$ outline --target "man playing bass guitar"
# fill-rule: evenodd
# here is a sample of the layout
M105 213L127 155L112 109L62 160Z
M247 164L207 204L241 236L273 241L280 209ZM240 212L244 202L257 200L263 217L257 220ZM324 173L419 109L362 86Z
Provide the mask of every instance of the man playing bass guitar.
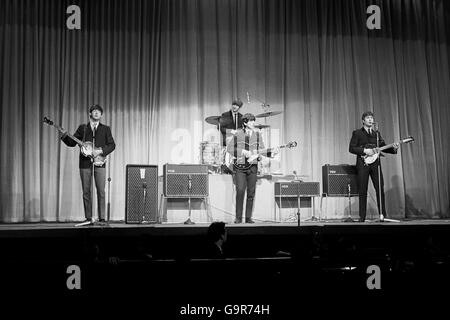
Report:
M115 143L109 126L103 125L100 121L103 114L103 109L98 105L92 105L89 110L89 122L86 124L81 124L73 136L84 143L92 141L95 136L95 146L91 146L91 150L87 150L86 146L81 147L79 159L79 165L83 194L84 209L86 221L93 221L92 210L91 188L92 180L92 170L94 170L94 176L97 193L98 213L100 221L105 221L105 190L106 170L104 162L96 159L103 159L115 149ZM73 139L66 132L62 135L61 139L67 146L72 147L77 146L77 142Z

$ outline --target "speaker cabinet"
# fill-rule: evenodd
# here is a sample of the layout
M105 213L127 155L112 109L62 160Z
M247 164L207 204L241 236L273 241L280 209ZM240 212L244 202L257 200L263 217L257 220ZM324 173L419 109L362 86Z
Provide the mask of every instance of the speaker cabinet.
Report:
M350 196L358 196L358 190L357 173L356 166L352 165L331 165L327 164L322 167L322 175L323 195L330 197L347 197L349 194L349 186L350 188Z
M209 176L208 165L188 164L164 164L164 178L163 182L164 188L164 196L171 198L207 197L209 196Z
M275 185L275 197L297 197L297 195L302 196L320 196L320 186L319 182L300 182L297 181L293 182L275 182L274 187Z
M125 218L126 223L158 223L158 165L126 165L126 195Z

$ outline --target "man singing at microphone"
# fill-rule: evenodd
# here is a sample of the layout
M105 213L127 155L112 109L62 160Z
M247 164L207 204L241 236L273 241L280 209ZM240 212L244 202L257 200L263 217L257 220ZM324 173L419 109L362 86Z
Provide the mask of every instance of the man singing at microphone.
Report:
M384 218L387 216L385 207L384 184L383 177L381 169L380 158L370 164L365 164L363 156L367 155L370 156L377 153L377 134L378 136L378 147L382 147L386 144L381 135L374 127L374 115L372 111L367 111L362 114L362 119L363 127L360 129L354 130L352 136L349 146L349 152L356 155L356 164L359 193L359 210L360 222L364 222L366 217L367 193L369 177L370 176L376 192L378 211L380 214L380 221L384 221ZM396 154L399 144L396 142L392 148L384 150L384 152ZM379 185L381 188L381 205L382 211L380 211L380 196ZM380 173L380 181L378 175L378 168Z

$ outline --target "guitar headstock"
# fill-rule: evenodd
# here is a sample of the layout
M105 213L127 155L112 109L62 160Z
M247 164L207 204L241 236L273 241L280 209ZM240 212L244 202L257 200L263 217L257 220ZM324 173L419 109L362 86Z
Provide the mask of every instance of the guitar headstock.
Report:
M408 143L413 142L416 140L411 136L410 136L406 138L401 140L401 143Z
M64 133L65 131L63 128L55 124L54 123L53 121L46 117L44 117L43 122L51 126L53 126L58 129L61 133Z
M293 148L297 146L297 142L295 141L290 141L292 142L287 143L285 147L288 148Z
M49 119L46 117L44 117L43 122L51 126L54 125L53 121Z

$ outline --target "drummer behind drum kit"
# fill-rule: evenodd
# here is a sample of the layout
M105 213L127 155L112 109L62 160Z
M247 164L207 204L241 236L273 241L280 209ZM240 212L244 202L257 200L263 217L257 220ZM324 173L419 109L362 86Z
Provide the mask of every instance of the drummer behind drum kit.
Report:
M223 148L221 144L207 141L200 142L200 163L208 165L209 169L211 173L230 173L228 172L221 172L225 170L226 166L224 165L225 159L226 148ZM211 116L204 119L208 123L217 126L220 132L220 116ZM259 118L265 118L277 115L282 113L282 111L272 111L259 114L254 117ZM264 124L258 124L254 126L259 129L266 129L270 130L270 125Z

